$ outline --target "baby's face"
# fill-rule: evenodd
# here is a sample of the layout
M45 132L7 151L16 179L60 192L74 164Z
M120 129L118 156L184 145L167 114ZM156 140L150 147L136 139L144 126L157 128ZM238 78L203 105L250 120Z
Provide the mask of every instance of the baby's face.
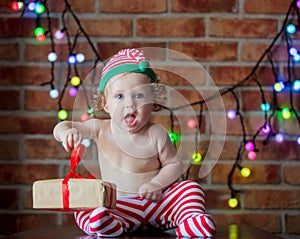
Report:
M151 112L153 111L154 99L150 79L147 75L139 73L127 73L123 74L117 75L110 79L107 85L105 90L106 96L106 101L105 110L110 114L113 125L125 132L131 133L136 133L143 129L147 124L151 117Z

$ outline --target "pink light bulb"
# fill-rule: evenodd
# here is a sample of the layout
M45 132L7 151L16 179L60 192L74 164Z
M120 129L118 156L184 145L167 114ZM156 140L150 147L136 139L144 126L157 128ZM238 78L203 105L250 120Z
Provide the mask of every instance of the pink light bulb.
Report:
M56 36L54 37L58 40L60 40L64 38L65 34L65 33L60 30L57 30L54 35Z
M245 148L247 151L253 151L255 148L254 144L252 144L254 143L250 141L246 143Z
M251 160L254 160L255 159L257 155L256 156L256 152L252 151L251 150L248 154L248 158Z
M85 113L81 115L80 118L82 122L84 122L90 119L91 118L89 114Z
M73 97L75 97L77 95L78 91L79 90L75 87L71 87L69 90L69 95Z
M227 113L227 117L230 119L235 119L236 117L236 111L232 110L229 110Z
M261 132L265 135L267 135L271 132L271 128L270 125L266 124L263 128L262 126Z
M189 119L187 123L187 126L192 129L196 128L197 126L197 121L194 119Z

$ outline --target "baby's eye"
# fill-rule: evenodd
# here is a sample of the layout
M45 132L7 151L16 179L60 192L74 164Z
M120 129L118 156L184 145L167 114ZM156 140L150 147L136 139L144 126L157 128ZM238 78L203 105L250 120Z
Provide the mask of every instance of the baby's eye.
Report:
M139 94L136 94L135 98L136 96L136 99L140 99L144 97L145 96L141 93L137 93Z
M119 100L124 98L123 94L117 94L116 96L116 100L117 98Z

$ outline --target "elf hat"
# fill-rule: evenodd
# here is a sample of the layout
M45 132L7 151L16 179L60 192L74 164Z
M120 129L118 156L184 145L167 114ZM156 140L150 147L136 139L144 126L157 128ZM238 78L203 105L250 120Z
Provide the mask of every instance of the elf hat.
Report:
M131 48L133 49L122 49L110 59L104 67L101 74L101 78L99 87L101 92L103 92L108 81L115 75L127 72L142 73L148 75L151 79L152 82L157 82L156 74L150 66L149 62L145 58L143 51L137 49Z

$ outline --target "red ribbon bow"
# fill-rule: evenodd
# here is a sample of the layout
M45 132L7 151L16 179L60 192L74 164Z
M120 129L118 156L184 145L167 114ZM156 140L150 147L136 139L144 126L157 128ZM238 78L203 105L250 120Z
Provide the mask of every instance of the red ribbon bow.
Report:
M70 178L96 178L92 175L90 175L87 177L82 176L76 173L75 170L84 154L85 150L85 149L84 145L80 144L77 148L74 148L71 154L70 161L70 171L68 175L63 179L62 184L62 189L63 203L63 207L66 209L70 208L69 207L69 195L68 182Z

